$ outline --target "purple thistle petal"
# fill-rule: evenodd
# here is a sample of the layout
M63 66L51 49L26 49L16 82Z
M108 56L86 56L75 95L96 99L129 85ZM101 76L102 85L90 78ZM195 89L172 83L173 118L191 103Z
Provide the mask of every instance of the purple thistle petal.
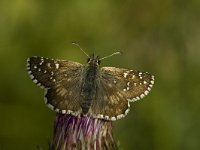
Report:
M55 150L62 150L75 149L79 150L79 149L83 150L87 149L96 150L118 149L113 138L112 131L112 122L110 121L106 121L101 119L97 119L85 116L78 116L66 115L57 113L56 116L54 127L54 132L53 139L50 146L50 149Z

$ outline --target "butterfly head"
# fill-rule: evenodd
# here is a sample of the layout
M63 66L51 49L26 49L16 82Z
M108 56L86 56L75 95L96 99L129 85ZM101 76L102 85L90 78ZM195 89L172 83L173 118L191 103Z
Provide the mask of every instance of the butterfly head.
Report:
M91 56L89 57L87 62L89 62L87 63L93 66L99 66L101 62L100 59L100 57L94 54L91 54L93 55L89 55Z

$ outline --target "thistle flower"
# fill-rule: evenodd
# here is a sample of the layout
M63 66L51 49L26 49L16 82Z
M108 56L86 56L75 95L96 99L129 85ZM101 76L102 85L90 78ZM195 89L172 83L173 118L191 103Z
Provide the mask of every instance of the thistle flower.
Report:
M74 116L66 114L62 114L58 113L57 112L55 120L53 138L50 146L50 150L72 150L70 149L77 150L116 150L117 148L116 144L113 138L112 129L112 122L85 116Z

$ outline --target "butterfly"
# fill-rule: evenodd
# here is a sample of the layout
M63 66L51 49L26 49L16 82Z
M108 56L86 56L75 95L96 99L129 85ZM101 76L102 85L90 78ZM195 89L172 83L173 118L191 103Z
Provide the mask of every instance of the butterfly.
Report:
M125 117L129 111L130 107L129 102L133 102L141 99L147 95L150 91L153 86L154 82L154 76L146 72L142 72L135 70L131 70L122 68L110 67L100 67L101 60L105 58L101 58L93 54L89 56L86 64L81 64L77 62L56 59L52 59L41 57L34 56L27 59L27 70L33 82L37 84L41 88L45 89L45 102L50 108L59 113L66 114L70 114L75 116L82 115L86 115L91 116L95 118L103 119L113 121Z

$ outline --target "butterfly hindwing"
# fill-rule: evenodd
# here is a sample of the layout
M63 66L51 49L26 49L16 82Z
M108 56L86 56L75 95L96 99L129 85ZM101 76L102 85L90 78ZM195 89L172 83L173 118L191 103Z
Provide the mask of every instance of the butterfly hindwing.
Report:
M109 79L100 79L97 92L96 97L91 106L91 112L93 115L94 113L96 118L102 118L107 120L111 120L113 121L121 118L125 116L129 111L129 103L126 98L122 91L117 88L114 84L112 84L111 78Z
M78 76L74 76L72 77L70 79L70 77L64 80L56 85L52 88L47 90L45 96L46 102L49 107L57 112L59 112L65 114L70 114L77 115L81 113L80 97L80 93L81 85L80 79Z

